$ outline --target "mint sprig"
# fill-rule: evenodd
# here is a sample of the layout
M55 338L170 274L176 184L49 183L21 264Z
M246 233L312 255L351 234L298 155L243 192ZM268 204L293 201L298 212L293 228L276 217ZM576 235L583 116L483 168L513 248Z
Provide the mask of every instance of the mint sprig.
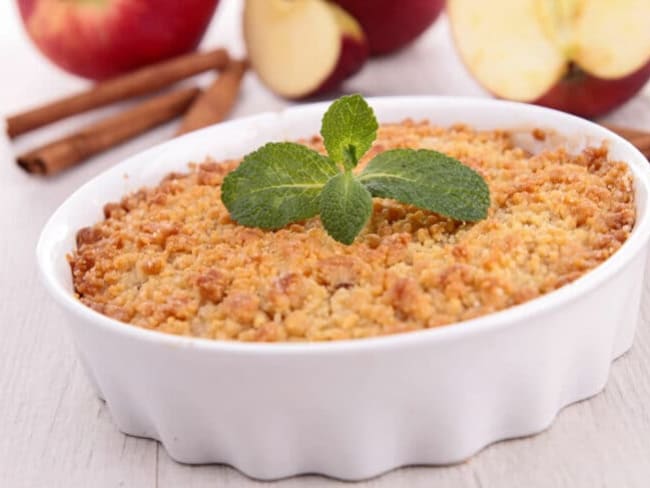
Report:
M279 229L291 223L319 215L324 228L336 240L345 244L351 244L367 223L372 213L372 197L390 198L461 221L476 221L486 218L490 202L489 187L480 175L454 158L433 150L398 149L381 152L357 176L351 172L376 139L378 124L372 109L359 94L341 97L329 107L323 118L321 132L328 157L297 143L269 143L245 157L237 169L226 176L222 186L222 200L234 220L242 225L267 229Z

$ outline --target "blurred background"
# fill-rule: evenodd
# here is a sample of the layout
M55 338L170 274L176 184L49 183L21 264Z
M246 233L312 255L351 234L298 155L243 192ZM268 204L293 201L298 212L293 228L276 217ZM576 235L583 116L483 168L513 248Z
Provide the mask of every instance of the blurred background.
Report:
M642 129L650 129L650 89L643 84L650 75L650 63L631 83L627 71L638 71L639 58L650 57L650 40L641 34L638 40L621 39L616 48L632 52L614 67L595 61L610 79L595 86L574 82L586 73L562 52L557 60L542 49L538 53L534 35L555 36L554 23L544 20L545 12L536 12L533 20L526 11L499 12L499 5L469 0L450 1L446 9L453 12L453 26L441 0L337 0L347 11L321 0L250 0L244 16L244 0L139 1L129 0L98 2L39 0L4 1L0 6L0 58L4 73L0 95L0 109L5 117L90 87L90 78L103 79L192 50L197 41L201 50L225 47L232 58L250 58L253 68L245 74L240 92L226 117L234 118L315 100L334 98L342 92L359 92L366 96L413 95L492 96L485 86L502 97L527 100L572 77L571 92L542 102L587 116ZM5 150L14 155L46 143L135 104L137 99L119 102L51 124L5 143ZM129 155L173 136L179 121L175 121L139 136L63 174L79 183ZM616 22L613 12L594 12L596 37L611 39L612 29L597 25L600 17ZM190 81L204 87L211 84L215 73L203 73ZM621 14L620 24L629 26L630 19ZM627 78L627 86L620 88L620 78ZM329 17L348 17L336 23ZM595 53L604 61L609 53Z

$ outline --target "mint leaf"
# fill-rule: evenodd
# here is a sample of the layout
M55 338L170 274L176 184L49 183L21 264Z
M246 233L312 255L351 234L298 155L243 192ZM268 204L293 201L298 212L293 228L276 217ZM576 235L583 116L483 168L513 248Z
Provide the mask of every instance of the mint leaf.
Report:
M366 167L358 177L359 181L376 197L389 198L441 214L456 220L467 221L476 221L486 218L490 202L489 188L481 176L476 172L459 161L437 151L429 150L396 149L380 153Z
M321 132L329 157L337 163L342 164L345 169L352 169L357 165L358 161L370 148L376 137L378 124L372 109L359 94L342 97L332 103L323 117Z
M226 176L222 185L222 201L231 214L231 218L240 224L267 229L277 229L291 223L318 215L321 190L331 177L339 173L339 169L331 160L304 146L292 143L269 143L245 157L237 169Z
M325 229L335 240L350 245L367 223L372 212L372 198L370 194L351 172L340 173L329 180L323 189L320 202L320 218Z

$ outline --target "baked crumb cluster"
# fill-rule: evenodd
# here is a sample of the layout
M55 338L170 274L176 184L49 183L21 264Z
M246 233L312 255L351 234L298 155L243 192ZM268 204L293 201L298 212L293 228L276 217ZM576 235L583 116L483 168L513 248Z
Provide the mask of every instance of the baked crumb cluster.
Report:
M454 157L481 173L490 187L492 202L488 219L472 224L455 222L439 215L388 200L375 199L371 222L350 247L338 243L326 234L317 217L274 232L234 224L219 197L222 180L239 162L207 163L191 167L189 174L170 174L156 188L145 188L105 207L105 220L78 232L76 251L69 257L76 293L84 304L108 316L148 329L206 338L251 341L320 341L368 337L424 329L472 318L525 302L571 282L612 255L628 237L635 219L632 177L624 162L608 161L606 148L589 148L577 156L558 149L532 156L514 145L508 132L479 132L463 126L444 129L423 122L382 125L374 145L357 169L380 151L401 147L437 149ZM305 144L323 152L322 142L317 136Z

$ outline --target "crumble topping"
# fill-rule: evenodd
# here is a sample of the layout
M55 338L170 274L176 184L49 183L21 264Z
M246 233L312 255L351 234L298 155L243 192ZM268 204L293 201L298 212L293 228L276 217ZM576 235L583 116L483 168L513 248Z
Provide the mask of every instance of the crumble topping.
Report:
M134 325L163 332L214 339L252 341L319 341L368 337L436 327L494 312L535 298L571 282L610 257L628 237L635 219L632 176L624 162L609 161L606 148L589 147L576 156L559 149L532 156L514 145L507 131L476 131L462 125L444 129L422 121L381 125L376 142L357 168L358 172L377 152L400 147L436 149L458 159L484 176L491 190L491 203L488 219L475 223L461 223L391 200L375 199L372 220L351 246L340 245L325 233L317 217L273 232L244 227L232 222L219 196L222 179L238 162L193 164L187 174L171 173L156 187L143 189L105 207L105 220L78 232L76 250L69 257L76 294L84 304L106 315ZM322 141L317 136L303 143L323 152Z

